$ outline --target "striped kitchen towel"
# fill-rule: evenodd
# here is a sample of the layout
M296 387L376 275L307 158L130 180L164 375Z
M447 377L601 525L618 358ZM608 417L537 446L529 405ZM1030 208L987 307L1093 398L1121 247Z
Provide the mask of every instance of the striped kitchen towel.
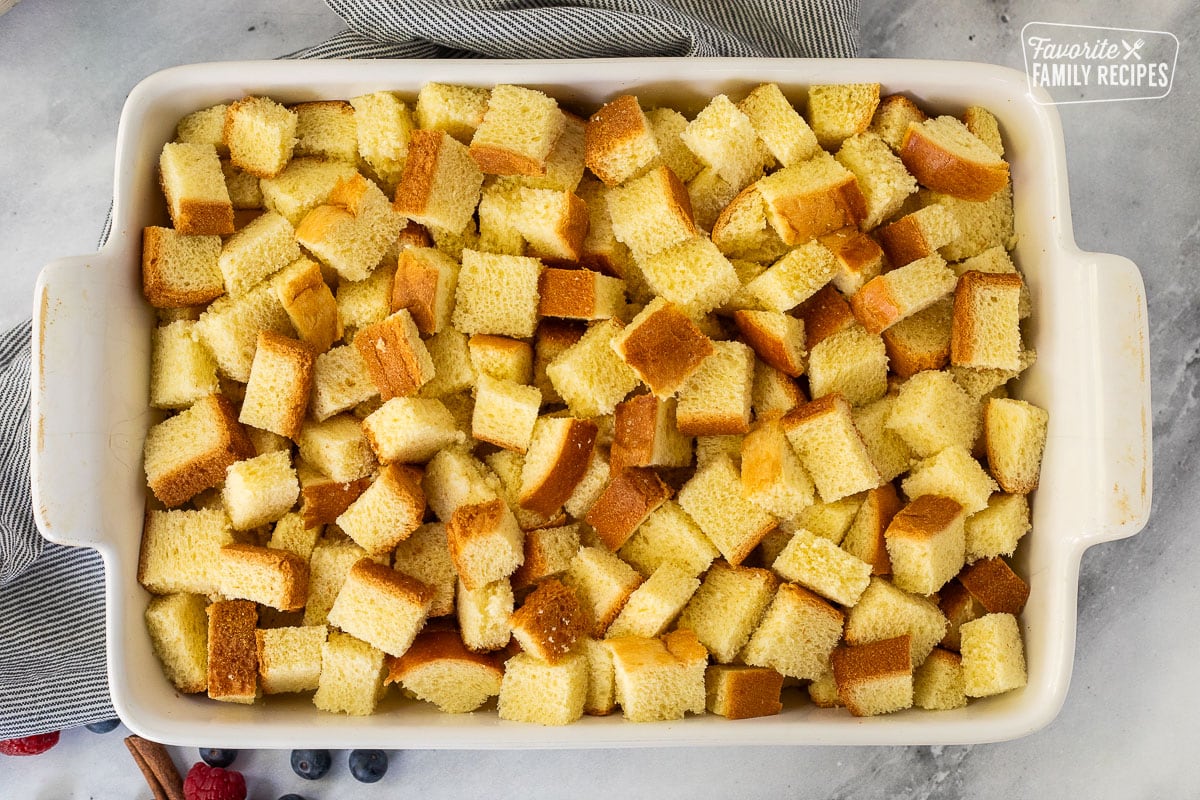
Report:
M858 0L327 0L349 29L327 41L290 55L297 58L558 58L660 56L850 57L857 52ZM92 550L66 548L44 542L32 522L29 488L29 410L30 329L28 323L0 336L0 440L5 443L0 466L0 739L65 728L115 716L107 692L104 645L104 577L100 557Z

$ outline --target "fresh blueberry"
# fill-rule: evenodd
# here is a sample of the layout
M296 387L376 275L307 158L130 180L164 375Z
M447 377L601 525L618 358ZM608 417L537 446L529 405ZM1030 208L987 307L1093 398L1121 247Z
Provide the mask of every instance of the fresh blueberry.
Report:
M236 759L238 755L238 750L232 749L206 748L200 748L199 753L202 760L210 766L224 768L230 766Z
M291 754L291 765L293 770L299 777L309 780L316 780L324 776L328 771L331 765L331 756L329 750L317 749L293 750Z
M102 734L107 733L115 729L120 723L119 719L108 720L91 723L84 726L93 733Z
M293 793L289 793L280 797L278 800L305 800L305 798L299 795Z
M353 750L349 756L349 768L353 777L359 782L372 783L378 781L386 774L388 766L388 759L386 753L381 750Z

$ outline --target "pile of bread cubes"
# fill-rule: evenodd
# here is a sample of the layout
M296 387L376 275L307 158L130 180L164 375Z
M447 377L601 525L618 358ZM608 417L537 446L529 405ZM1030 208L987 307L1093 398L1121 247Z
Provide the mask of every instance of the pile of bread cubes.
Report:
M258 95L190 113L161 151L160 176L172 226L144 228L144 294L159 316L153 335L150 405L159 411L144 444L149 496L137 578L152 596L145 617L153 647L176 690L235 703L306 691L321 711L371 715L394 683L399 714L417 699L458 714L493 702L501 719L555 725L619 710L630 721L672 720L707 711L733 719L778 714L783 691L863 717L909 708L952 709L1027 683L1019 617L1030 590L1008 561L1031 522L1027 496L1037 485L1048 420L1045 410L1009 395L1009 384L1036 358L1021 337L1032 299L1009 253L1015 244L1010 177L996 118L980 106L932 118L902 93L881 97L879 84L813 85L793 104L774 83L710 99L694 117L623 94L580 118L543 92L510 84L484 88L427 83L415 97L387 91L289 106Z

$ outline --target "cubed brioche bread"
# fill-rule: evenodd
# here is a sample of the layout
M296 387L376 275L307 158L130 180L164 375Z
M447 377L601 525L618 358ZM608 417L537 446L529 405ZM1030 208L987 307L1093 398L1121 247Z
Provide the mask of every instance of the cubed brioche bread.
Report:
M1024 648L1018 623L1012 614L986 614L977 620L964 623L960 628L962 664L966 696L971 697L985 697L1024 687L1027 682Z
M394 191L402 173L414 124L409 106L394 93L383 91L351 97L349 101L354 110L360 162L365 169L373 174L387 191Z
M485 502L459 506L448 520L446 527L450 553L460 580L471 590L509 576L521 565L524 552L522 531L508 506L500 498Z
M982 558L1001 556L1012 556L1020 539L1031 529L1030 512L1027 496L1018 494L996 493L988 498L987 507L969 516L965 523L966 545L966 560L970 563Z
M309 405L310 417L317 422L323 422L340 413L351 410L360 404L378 397L380 393L364 358L354 344L334 347L317 356L314 362L312 394Z
M611 340L612 347L628 367L659 397L666 397L678 390L714 350L712 343L681 308L662 298L656 298L637 314L630 323L618 332Z
M902 384L886 424L888 428L901 436L918 457L932 456L953 445L970 450L979 433L980 421L978 404L956 383L947 371L925 370L914 375Z
M338 275L335 296L339 317L348 336L347 341L352 341L354 334L360 329L379 322L386 318L392 311L390 299L396 271L392 264L382 263L365 278L361 280L350 280Z
M185 235L177 229L151 226L143 229L142 255L143 294L151 305L157 308L177 308L207 303L224 293L224 283L218 262L221 250L221 238L216 235Z
M234 218L233 207L215 145L210 144L179 142L165 144L159 158L159 178L174 230L181 235L226 235L234 232Z
M768 220L764 201L756 182L742 190L722 208L711 224L711 239L720 251L730 258L747 259L756 263L776 260L786 252L787 246Z
M828 153L821 151L809 160L778 170L759 180L756 185L765 205L767 218L782 241L791 246L803 244L813 238L849 226L858 226L867 214L865 199L854 174Z
M882 138L872 132L863 132L854 135L843 141L834 158L854 174L865 201L865 215L861 225L864 230L873 229L900 210L905 200L917 190L917 182Z
M599 540L612 551L618 550L649 515L671 496L671 488L664 483L653 468L646 467L626 467L615 472L583 519L593 528Z
M588 168L607 185L616 186L644 172L659 156L659 148L652 128L636 97L632 95L621 95L600 107L588 120L585 136L585 162Z
M239 417L241 423L291 438L296 438L306 416L313 380L315 354L312 347L303 342L268 331L260 332Z
M804 509L795 517L783 521L782 527L790 533L803 529L821 538L827 539L835 544L841 544L863 502L866 493L859 493L836 501L828 502L816 502Z
M229 150L231 160L236 167L260 178L269 178L279 174L291 159L296 142L297 114L269 98L251 96L232 103L226 109L223 138Z
M627 636L607 640L605 644L611 653L613 662L615 699L621 706L625 719L634 722L647 722L682 719L686 713L703 714L705 710L705 671L708 653L691 630L678 630L659 638Z
M485 502L499 497L499 488L491 482L487 468L467 450L462 448L447 448L437 453L426 465L422 486L429 507L441 521L448 522L456 510L462 505Z
M610 467L617 472L626 467L660 466L665 467L688 467L692 460L692 439L680 433L676 421L676 402L672 399L661 400L650 393L633 397L617 405L614 414Z
M608 319L591 326L579 341L567 348L546 367L547 375L557 392L565 401L573 414L582 417L600 416L612 413L618 403L622 400L637 386L638 377L632 368L624 362L613 345L618 342L624 326L619 320Z
M549 268L542 272L539 281L539 315L543 317L555 317L585 320L606 319L621 315L625 307L625 285L622 280L585 269L567 269Z
M730 719L742 719L776 715L783 709L780 700L784 677L772 669L739 665L711 665L705 671L706 707L709 712Z
M459 580L456 589L456 617L464 643L473 652L487 652L501 650L508 646L511 638L510 618L515 606L515 600L510 579L503 578L470 590Z
M963 527L965 515L963 507L953 499L937 495L919 495L894 516L885 533L886 544L892 567L892 580L897 587L913 593L927 595L934 593L959 572L965 562L965 533Z
M337 519L338 526L371 555L381 555L389 552L422 524L427 501L421 485L422 474L420 470L410 466L403 466L393 463L382 468L375 480Z
M680 432L689 436L740 434L747 432L750 428L755 356L751 347L736 341L712 342L713 353L702 361L695 371L679 389L679 399L676 409L676 422Z
M1020 368L1022 345L1020 330L1020 300L1023 281L1017 273L988 273L969 270L960 277L954 296L954 307L950 361L957 366L1011 370Z
M295 156L314 156L342 162L355 163L358 157L357 126L353 107L343 99L299 103L292 108L296 116L296 141L293 152Z
M905 635L856 646L841 646L834 651L831 659L839 699L854 716L868 716L889 713L911 707L913 703L913 671L911 662L909 637Z
M292 511L284 515L272 526L271 535L267 542L267 547L295 554L308 564L311 558L312 551L323 533L324 525L320 524L311 527L307 526L304 518L301 513Z
M936 604L928 598L902 590L886 579L874 577L856 605L848 611L844 633L846 644L858 645L905 635L909 637L913 667L919 666L942 639L948 628L947 620Z
M235 530L244 531L278 520L295 505L300 493L298 477L292 465L290 453L286 451L275 451L232 463L227 469L221 499Z
M525 453L529 446L542 401L541 392L535 387L516 383L510 380L499 380L483 373L477 380L471 430L473 438L520 453Z
M144 466L149 486L155 497L168 507L178 506L205 489L220 485L224 479L226 468L236 461L254 456L253 446L234 413L232 405L221 394L211 394L200 399L183 411L151 427L147 434L144 450Z
M568 568L561 578L562 583L574 591L587 618L590 636L601 639L620 613L630 596L641 584L643 579L635 570L615 555L602 547L592 547L584 546L574 555Z
M893 484L886 483L868 492L840 543L841 548L872 566L871 575L888 575L892 570L886 547L885 532L892 519L903 505Z
M1007 184L1009 176L1009 165L954 117L942 116L918 123L913 121L904 135L899 154L908 169L924 187L962 199L979 202L987 200Z
M520 653L506 660L499 694L498 711L500 719L546 725L564 725L575 721L582 716L588 693L589 663L585 655L573 653L554 665L543 661L528 653Z
M512 576L512 582L515 589L522 589L539 583L549 578L559 577L569 568L571 560L580 548L579 524L568 525L530 530L525 533L524 544L524 558L522 564Z
M782 675L798 679L815 680L830 669L829 656L842 638L843 614L819 596L795 584L783 583L778 588L762 619L741 652L741 658L749 665L771 668Z
M743 495L753 503L778 518L793 518L815 501L815 489L811 478L804 468L789 441L778 418L760 421L743 440L741 450L741 485Z
M547 160L566 124L564 115L555 100L536 90L510 85L496 85L490 92L487 109L470 142L470 154L484 173L503 175L541 175L545 173Z
M752 410L756 421L783 416L806 401L805 394L794 379L778 369L758 359L755 364L754 381L752 389Z
M383 695L384 653L349 634L332 631L321 647L321 671L318 687L313 697L314 704L320 710L354 716L365 716L374 712L377 704Z
M510 617L512 636L525 652L547 663L557 663L570 656L578 640L585 635L588 627L588 616L583 609L575 592L557 580L551 578L542 582L523 601L521 605Z
M830 502L874 488L883 481L854 422L849 403L838 393L826 395L796 409L783 418L783 426L803 465L811 476L821 499Z
M1020 614L1027 602L1030 590L1028 585L1020 576L1016 574L1004 559L996 557L977 560L964 568L957 576L958 582L965 588L987 613L1008 613L1015 616Z
M434 363L411 315L406 309L401 309L379 322L360 330L354 337L354 344L383 400L411 396L432 379L436 369Z
M327 624L328 614L352 567L368 554L350 539L326 540L316 542L309 560L309 595L305 608L303 624L307 626Z
M606 194L614 236L631 250L638 260L697 235L697 230L688 193L681 181L669 167L660 166Z
M404 217L395 211L385 194L376 185L358 173L350 178L341 180L335 185L326 202L306 214L296 229L296 240L341 277L349 281L364 281L378 267L386 252L396 241L404 225Z
M999 156L1004 157L1004 147L998 121L992 113L982 106L973 105L966 108L961 115L961 120L967 129L990 149Z
M415 579L434 591L428 614L430 618L452 615L455 609L455 590L457 583L457 573L450 555L446 531L443 523L434 522L423 525L395 548L392 566L398 572Z
M300 258L301 254L295 238L296 232L286 218L273 212L265 212L225 240L218 258L218 267L222 274L226 292L233 298L241 297L262 281Z
M746 115L759 137L776 161L785 167L807 160L816 154L819 147L816 137L809 125L785 97L777 84L765 83L759 85L737 104L737 108Z
M881 478L885 481L890 481L909 470L914 460L912 450L904 439L886 425L895 403L896 395L888 394L878 400L853 410L852 419L865 444L870 458L880 472Z
M588 471L598 430L595 421L567 417L540 417L536 423L523 467L519 501L521 506L549 517L554 515L571 496Z
M344 331L334 295L323 279L318 263L306 258L301 258L284 269L275 279L273 284L278 297L299 339L309 345L315 353L326 353L335 342L342 338Z
M802 319L778 312L746 310L737 310L734 315L734 321L745 340L754 350L757 356L768 364L793 377L803 374L807 363L806 339Z
M462 143L469 144L472 136L482 121L487 109L490 93L488 89L432 82L424 84L418 94L415 109L416 123L423 129L444 131Z
M606 633L606 639L628 636L656 637L662 635L681 612L700 584L700 580L674 564L667 562L655 570L629 597L623 608Z
M685 128L680 137L691 151L737 191L758 177L771 157L769 150L759 137L750 118L744 113L725 95L719 94L712 99Z
M407 692L419 699L434 704L440 710L447 713L466 713L476 710L490 698L499 694L504 671L500 659L492 653L476 653L467 649L457 631L426 629L419 634L400 658L389 658L385 684L398 683Z
M408 309L419 331L426 336L438 333L451 325L460 264L433 247L411 247L405 249L398 255L396 272L390 295L390 311Z
M297 611L303 608L308 596L309 565L307 561L290 552L246 544L227 544L220 549L218 559L219 572L217 586L220 594L226 598L248 600L283 611Z
M701 231L711 233L724 209L736 199L739 194L739 186L728 182L712 167L706 166L685 184L696 226Z
M648 578L665 564L671 564L679 568L686 574L696 576L706 571L719 552L691 517L674 501L668 500L651 514L626 542L619 552L621 558L635 568L644 577Z
M848 607L856 604L870 582L871 566L842 549L828 539L817 536L806 530L801 529L796 531L771 566L774 571L784 579L796 583L829 600Z
M988 399L984 407L984 437L987 453L989 470L1004 491L1015 494L1027 494L1038 487L1042 456L1047 436L1049 416L1045 410L1026 401L1000 398Z
M880 274L883 268L884 252L874 239L852 227L847 227L818 237L818 241L831 252L840 266L832 281L834 288L846 295L853 295L868 281Z
M475 375L479 377L489 376L494 379L524 384L533 383L533 355L532 348L528 343L507 337L484 334L476 334L468 339L468 348L471 365Z
M951 444L936 455L915 464L908 475L900 482L904 493L911 498L924 494L936 494L951 498L962 505L966 514L971 515L985 508L992 493L997 491L999 487L978 461L963 447Z
M325 625L313 626L293 626L255 631L260 685L264 694L274 694L312 691L318 689L322 664L321 649L328 636L328 629Z
M457 427L452 414L441 401L433 398L397 397L387 401L363 420L363 433L379 461L384 464L395 462L410 463L424 463L445 447L464 442L466 437Z
M888 360L886 346L880 335L873 334L860 325L851 323L846 329L822 339L810 348L807 371L810 395L815 399L836 394L844 398L851 406L858 407L876 401L884 395L888 387Z
M259 697L256 628L258 616L255 604L247 600L221 600L208 605L207 656L208 669L207 692L211 699L242 704L251 704Z
M289 162L286 168L276 176L258 181L264 207L283 216L293 227L298 226L309 212L327 202L336 185L341 181L352 179L357 173L353 163L337 160L332 161L313 157L298 157Z
M878 229L877 235L892 267L897 268L932 255L959 238L963 232L955 215L945 206L936 203L932 203L909 213Z
M858 324L847 300L833 284L826 284L798 307L795 314L805 322L806 346L810 352L823 340Z
M175 142L196 143L213 145L221 156L228 157L228 148L224 141L224 122L227 104L217 104L185 115L177 124Z
M964 707L967 703L967 697L965 693L965 680L960 656L956 653L936 647L914 673L914 707L931 710L947 710Z
M821 147L834 150L847 138L867 130L870 125L879 102L880 94L880 84L863 83L859 84L828 84L809 86L806 108L808 120Z
M667 107L660 107L644 111L654 134L662 163L672 170L683 183L689 181L699 173L704 165L691 151L682 140L681 135L689 123L688 119L677 110Z
M839 264L830 251L818 241L809 241L798 247L793 248L761 274L746 284L746 290L759 304L761 308L785 313L811 297L834 277L838 271Z
M695 473L679 491L676 502L692 518L708 540L715 546L730 564L736 566L746 559L762 539L776 524L777 518L744 497L738 469L727 456L720 456L697 468Z
M851 305L857 318L870 332L878 334L898 322L928 307L954 290L958 278L939 255L932 254L869 280L851 299Z
M944 297L926 308L894 324L882 332L890 367L900 378L908 378L924 370L940 370L950 361L954 301L948 297Z
M779 582L779 578L769 570L759 568L731 566L722 561L715 561L682 612L676 624L677 630L692 630L717 663L730 663L734 661L759 623L772 600Z
M328 615L328 623L390 655L399 656L405 653L426 621L434 595L433 589L418 580L367 558L362 558L351 567Z
M466 334L492 334L516 337L531 337L535 332L539 299L538 288L539 276L543 268L541 262L533 258L490 254L468 249L463 251L452 318L455 327Z
M195 322L190 320L177 320L167 325L155 328L152 335L150 390L150 405L155 408L183 409L204 397L218 392L220 387L216 371L216 363L206 348L195 337Z
M893 151L899 151L910 122L920 123L927 119L927 115L907 95L891 94L881 98L871 122L869 130L882 138Z
M424 226L454 232L462 231L467 225L479 202L483 175L466 146L442 131L414 130L412 134L401 180L396 190L393 207L399 214Z
M206 612L207 600L201 594L181 593L152 597L145 613L145 620L155 654L158 658L169 681L180 693L193 694L206 691L208 678L207 647L208 622Z

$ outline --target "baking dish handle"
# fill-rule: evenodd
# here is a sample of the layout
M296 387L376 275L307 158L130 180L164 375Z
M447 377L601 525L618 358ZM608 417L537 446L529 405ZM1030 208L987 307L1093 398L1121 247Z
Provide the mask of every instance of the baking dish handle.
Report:
M1133 536L1144 527L1150 514L1152 491L1152 430L1148 314L1144 284L1137 266L1127 258L1110 254L1085 253L1082 257L1092 263L1085 278L1091 285L1095 318L1092 322L1096 382L1088 389L1104 399L1096 422L1098 493L1090 511L1094 515L1084 537L1086 545Z
M108 371L105 310L113 298L104 253L61 259L44 267L37 280L33 307L30 424L30 474L34 516L39 529L48 540L67 545L98 546L104 526L106 497L111 481L108 386L113 377Z

